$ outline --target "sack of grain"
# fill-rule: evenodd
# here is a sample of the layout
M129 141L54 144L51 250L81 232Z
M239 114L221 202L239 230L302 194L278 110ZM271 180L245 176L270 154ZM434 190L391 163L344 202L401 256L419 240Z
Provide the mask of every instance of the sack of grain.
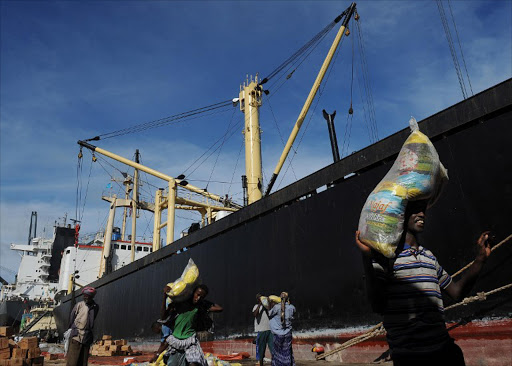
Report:
M199 270L197 266L191 258L189 261L182 274L180 278L173 282L166 285L171 289L167 294L171 299L172 301L177 302L183 301L189 298L197 285L199 285L200 281L199 274Z
M437 199L444 183L448 178L447 171L441 163L437 152L428 137L419 131L418 123L412 117L409 123L412 132L402 147L393 165L389 171L368 197L362 210L359 222L360 240L390 259L395 256L395 251L403 232L404 218L405 209L409 201L428 200L430 205Z

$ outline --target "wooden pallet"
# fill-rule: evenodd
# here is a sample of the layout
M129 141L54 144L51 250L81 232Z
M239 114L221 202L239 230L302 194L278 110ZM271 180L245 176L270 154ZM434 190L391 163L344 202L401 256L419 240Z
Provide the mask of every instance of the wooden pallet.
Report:
M113 340L110 335L104 335L101 340L95 343L91 348L90 352L92 356L129 356L134 354L134 353L130 345L128 345L126 340L123 339L119 340Z
M37 337L25 337L17 343L11 338L13 333L11 327L0 327L0 334L11 334L8 336L0 336L0 366L43 366L44 362L44 357L41 356L41 351L38 345L38 341Z

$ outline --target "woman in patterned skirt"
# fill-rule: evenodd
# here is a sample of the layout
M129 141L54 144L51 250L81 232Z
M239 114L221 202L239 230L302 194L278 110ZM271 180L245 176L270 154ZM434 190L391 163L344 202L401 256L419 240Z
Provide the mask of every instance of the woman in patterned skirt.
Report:
M272 356L272 366L294 366L295 364L292 347L292 323L296 310L294 306L290 304L288 293L282 291L281 296L281 302L274 305L269 312L270 326L274 339L274 344Z

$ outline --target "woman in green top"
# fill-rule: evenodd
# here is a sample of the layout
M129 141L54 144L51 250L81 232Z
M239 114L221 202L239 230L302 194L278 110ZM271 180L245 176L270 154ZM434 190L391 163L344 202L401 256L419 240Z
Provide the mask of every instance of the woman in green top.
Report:
M183 302L171 304L172 317L174 321L173 333L167 338L167 342L170 346L171 350L171 354L168 362L168 366L177 366L186 363L193 366L208 366L196 335L197 331L207 330L211 324L208 312L220 312L224 309L219 305L206 300L205 299L208 293L208 287L205 285L200 285L196 287L190 300Z

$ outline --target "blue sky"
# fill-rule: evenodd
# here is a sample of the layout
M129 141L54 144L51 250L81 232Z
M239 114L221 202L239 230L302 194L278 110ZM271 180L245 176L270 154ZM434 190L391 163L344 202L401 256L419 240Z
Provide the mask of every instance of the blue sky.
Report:
M16 271L19 258L8 250L10 243L26 243L31 210L39 212L38 235L51 236L53 223L66 215L74 219L76 208L78 140L165 117L236 97L247 74L265 76L302 46L350 4L346 1L74 1L1 1L0 77L0 265ZM411 114L421 120L463 99L435 1L359 1L358 7L379 138L383 138L405 127ZM295 146L297 150L290 168L285 165L275 188L280 188L331 163L332 159L325 121L321 114L322 109L337 110L336 126L340 148L345 143L347 154L370 144L361 95L361 61L356 26L351 22L351 36L345 38L318 103L310 112ZM512 77L512 1L450 1L474 94ZM144 164L175 177L188 169L193 162L231 127L242 121L242 113L235 108L223 113L174 125L96 142L98 146L130 159L138 147ZM265 185L272 173L283 146L281 139L287 139L336 31L337 26L282 87L270 87L270 97L261 108L262 144ZM186 178L193 184L219 194L229 194L241 202L240 177L243 173L243 156L239 156L242 140L240 126L218 152ZM104 227L108 206L100 198L112 176L118 178L126 168L112 161L91 164L91 153L84 152L80 209L83 214L82 232L89 233ZM353 99L354 115L349 139L344 139L350 96L352 64L354 68ZM179 213L176 235L199 218L188 213ZM151 238L149 214L142 214L138 231L147 241ZM147 184L142 188L146 199L151 199L153 188ZM13 279L10 273L0 269L0 276ZM162 186L161 182L149 178L151 185ZM455 31L449 17L452 35L456 41ZM445 10L449 16L448 3L443 0ZM356 55L352 59L352 41Z

